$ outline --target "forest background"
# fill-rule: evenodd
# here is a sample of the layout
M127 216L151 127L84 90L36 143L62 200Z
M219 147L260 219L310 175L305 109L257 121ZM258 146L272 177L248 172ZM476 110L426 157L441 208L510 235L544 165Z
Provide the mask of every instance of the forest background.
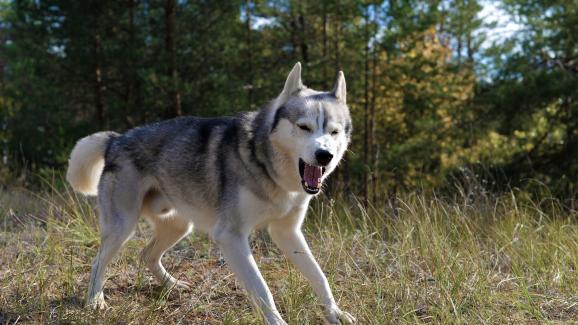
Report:
M491 1L467 0L425 1L204 1L70 0L0 1L0 135L2 179L6 184L36 184L34 175L65 168L69 152L77 139L102 129L123 131L141 124L181 115L232 115L240 111L259 109L278 94L288 71L297 60L304 65L304 82L314 89L330 89L337 71L344 70L348 84L348 99L354 120L353 142L345 160L326 192L354 194L369 203L386 200L401 192L418 189L442 189L473 180L477 184L496 191L518 186L530 190L537 184L557 196L574 198L578 179L578 1L521 0Z

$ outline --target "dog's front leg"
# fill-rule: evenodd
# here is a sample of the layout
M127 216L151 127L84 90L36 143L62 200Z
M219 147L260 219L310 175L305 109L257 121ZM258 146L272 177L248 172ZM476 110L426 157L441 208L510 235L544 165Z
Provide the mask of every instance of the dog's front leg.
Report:
M284 219L273 222L269 224L269 232L273 240L288 258L301 272L309 281L324 307L326 320L330 324L352 324L356 322L355 318L348 313L340 310L335 301L328 282L320 267L313 256L301 230L301 226L305 213L304 209Z
M214 238L223 253L225 259L238 279L247 291L252 301L259 309L262 313L268 325L286 325L279 313L276 307L271 293L267 285L258 268L250 249L248 235L240 234L238 230L232 230L222 226L217 225L214 232Z

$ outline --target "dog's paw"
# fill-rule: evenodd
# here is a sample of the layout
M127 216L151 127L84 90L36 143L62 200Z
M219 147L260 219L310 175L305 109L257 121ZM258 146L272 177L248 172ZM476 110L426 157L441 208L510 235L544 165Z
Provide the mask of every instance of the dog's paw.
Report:
M288 325L282 318L282 317L279 313L275 311L274 313L269 314L265 316L265 324L268 325Z
M350 314L346 312L342 311L337 307L335 306L336 307L332 307L327 310L325 315L327 323L332 325L337 324L347 325L356 323L356 319Z
M192 284L186 281L178 280L174 278L165 281L162 285L163 289L168 290L178 289L183 290L189 290L192 288Z
M192 288L192 284L186 281L179 280L174 283L174 286L177 288L185 290L190 290Z
M108 306L105 301L104 296L102 292L95 297L91 299L88 299L85 305L85 307L93 310L104 310L108 308Z

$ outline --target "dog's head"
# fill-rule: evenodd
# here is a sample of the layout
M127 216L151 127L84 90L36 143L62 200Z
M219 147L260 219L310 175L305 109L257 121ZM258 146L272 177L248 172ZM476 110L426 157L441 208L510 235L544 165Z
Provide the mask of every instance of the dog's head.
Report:
M323 181L336 167L345 152L350 139L352 127L350 114L346 102L346 85L343 72L339 72L333 90L326 92L315 91L304 86L301 79L301 66L298 62L289 74L285 83L284 89L275 101L275 110L272 116L272 124L270 137L272 145L283 154L289 168L293 169L286 172L295 176L295 181L299 183L308 194L318 194Z

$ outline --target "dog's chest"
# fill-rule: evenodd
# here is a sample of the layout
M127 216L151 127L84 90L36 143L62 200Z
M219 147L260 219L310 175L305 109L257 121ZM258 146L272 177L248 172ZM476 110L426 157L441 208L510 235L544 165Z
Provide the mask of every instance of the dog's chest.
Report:
M299 193L283 193L275 196L270 200L264 200L256 196L250 190L242 190L240 193L239 202L239 206L242 214L245 220L252 220L258 223L266 222L267 220L283 218L288 215L297 208L307 205L309 200L303 195Z
M298 207L305 205L307 205L309 200L304 199L303 195L295 193L289 193L284 195L270 203L271 209L272 218L280 218L288 215Z

